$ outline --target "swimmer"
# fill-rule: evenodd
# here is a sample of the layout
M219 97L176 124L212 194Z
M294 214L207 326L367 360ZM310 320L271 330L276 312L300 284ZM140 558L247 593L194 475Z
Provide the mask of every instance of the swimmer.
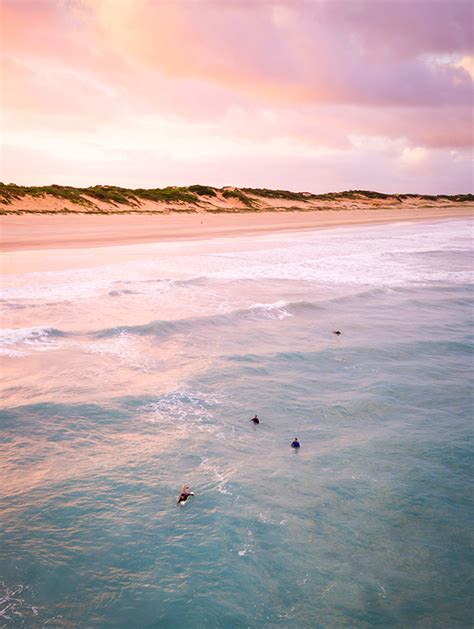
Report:
M189 496L194 496L194 493L190 492L189 491L189 486L187 486L183 485L177 503L178 504L185 502L186 502Z
M260 424L260 421L258 417L257 418L257 414L255 414L255 415L250 421L251 423L252 421L254 425Z
M300 444L297 438L295 437L292 443L291 442L291 447L296 449L300 448Z
M335 330L334 329L333 334L338 335L338 336L342 334L340 330Z

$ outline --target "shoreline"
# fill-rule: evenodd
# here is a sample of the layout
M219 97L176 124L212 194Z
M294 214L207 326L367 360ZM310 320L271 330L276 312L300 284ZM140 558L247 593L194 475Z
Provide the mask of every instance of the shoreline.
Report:
M168 242L174 242L243 236L255 236L280 232L289 232L412 221L427 221L474 217L472 208L446 208L388 209L331 210L292 212L226 213L219 214L197 213L155 215L143 214L111 215L107 216L82 214L74 215L5 215L0 217L0 252L4 254L23 251L67 249L85 249Z

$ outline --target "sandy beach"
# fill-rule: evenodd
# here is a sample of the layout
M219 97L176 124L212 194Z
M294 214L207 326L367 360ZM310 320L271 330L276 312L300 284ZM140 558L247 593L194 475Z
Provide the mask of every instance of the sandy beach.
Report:
M267 234L272 232L293 231L365 224L376 224L405 221L436 220L473 216L473 207L453 207L449 208L418 208L409 212L405 209L391 209L288 212L271 212L226 214L184 214L148 215L144 214L103 216L99 215L2 215L0 222L1 237L0 250L4 252L49 249L72 249L106 247L157 242L207 239L220 237Z

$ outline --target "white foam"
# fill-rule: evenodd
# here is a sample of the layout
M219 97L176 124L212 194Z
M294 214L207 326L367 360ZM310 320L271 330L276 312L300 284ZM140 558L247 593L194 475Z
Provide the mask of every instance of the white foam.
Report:
M267 318L269 318L281 320L285 318L293 316L286 308L289 304L286 302L281 300L273 303L258 303L254 304L248 308L250 311L262 314Z
M18 618L30 618L37 617L39 613L37 608L27 603L22 595L29 589L28 586L24 586L23 584L19 584L12 586L7 586L2 580L0 583L0 618L7 621L14 621L18 622ZM22 625L25 621L21 621Z
M227 487L227 482L228 480L224 473L220 470L218 468L216 464L206 457L204 457L199 466L200 469L204 470L204 472L210 474L213 478L214 482L217 481L216 486L217 491L222 494L227 495L232 495L232 493Z
M255 543L253 540L253 534L251 530L247 530L247 536L249 541L246 544L245 542L242 549L238 551L239 556L245 556L249 554L255 554L255 552L254 547Z
M162 396L155 402L146 406L144 410L145 417L152 423L166 427L172 423L173 430L188 432L190 429L215 433L219 433L219 427L214 421L213 408L219 404L219 397L208 395L196 391L191 392L184 388L169 393Z
M142 300L146 294L152 299L179 291L183 302L189 298L194 309L202 291L201 282L207 279L242 280L274 279L311 281L329 285L348 286L369 285L379 287L438 281L465 283L473 278L468 263L465 268L450 267L450 252L468 252L471 246L468 237L471 222L458 220L439 223L408 223L335 229L274 236L253 241L238 238L223 241L223 250L218 253L187 253L177 256L162 254L154 249L149 258L83 269L17 274L3 278L3 297L10 301L69 301L106 296L110 303L110 293L122 295L116 301L138 298L132 293L139 292ZM284 307L257 303L256 308L268 307L270 312L286 318ZM425 254L447 253L445 265L434 256ZM209 285L206 289L208 300L213 288Z
M54 330L52 327L44 326L37 326L28 328L8 328L0 329L0 355L5 355L11 357L23 356L31 353L31 350L44 351L56 347L55 343L52 337Z
M313 281L323 284L356 286L365 285L381 287L444 281L452 283L467 283L473 279L471 269L449 269L435 260L420 260L420 254L435 252L468 251L470 245L462 240L470 224L459 220L440 224L399 224L395 225L333 230L293 235L282 246L253 251L219 254L220 269L209 275L222 279L273 279Z
M0 344L5 345L9 345L21 342L32 343L41 342L49 339L54 330L53 328L45 326L35 326L37 327L11 329L8 328L0 329Z
M78 343L78 348L92 354L99 354L111 356L117 359L118 363L145 372L151 372L156 366L156 361L149 358L145 358L137 345L137 337L122 329L116 336L101 340L96 339L89 343L84 344L83 342Z

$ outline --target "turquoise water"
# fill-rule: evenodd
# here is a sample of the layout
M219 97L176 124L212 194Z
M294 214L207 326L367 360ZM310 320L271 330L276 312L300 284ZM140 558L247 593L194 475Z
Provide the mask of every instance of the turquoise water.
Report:
M358 627L468 627L472 625L472 362L471 224L463 219L436 223L410 223L131 248L127 260L116 261L106 250L79 269L7 275L2 294L1 379L3 404L1 414L0 626L51 627ZM176 498L183 482L196 494L184 507L177 507ZM288 447L295 435L303 443L299 452ZM255 412L263 419L259 427L248 423ZM62 254L66 262L77 254Z

